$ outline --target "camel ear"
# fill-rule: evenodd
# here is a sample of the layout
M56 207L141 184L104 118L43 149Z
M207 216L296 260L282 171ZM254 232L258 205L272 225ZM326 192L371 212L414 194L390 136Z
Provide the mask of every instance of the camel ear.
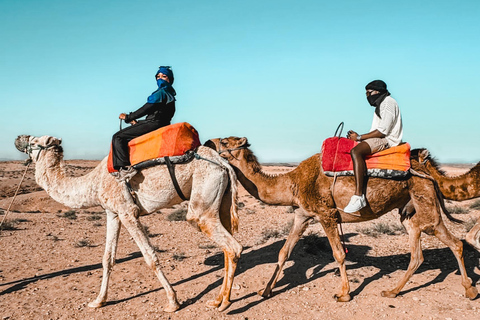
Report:
M430 156L429 151L426 149L424 149L419 152L419 162L422 163L427 160Z
M244 146L248 144L248 141L246 137L242 137L244 138L240 138L239 141L238 146Z
M59 139L55 137L48 137L46 141L46 146L48 146L57 145L57 146L61 144L61 139Z

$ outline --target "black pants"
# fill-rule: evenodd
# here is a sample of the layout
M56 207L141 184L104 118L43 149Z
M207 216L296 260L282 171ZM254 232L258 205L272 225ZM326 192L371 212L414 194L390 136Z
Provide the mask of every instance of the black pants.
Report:
M170 125L170 122L166 123L165 122L149 121L140 121L136 124L128 127L119 131L113 135L112 140L112 149L113 167L117 170L122 167L131 165L130 164L128 148L128 142L135 138L164 126Z

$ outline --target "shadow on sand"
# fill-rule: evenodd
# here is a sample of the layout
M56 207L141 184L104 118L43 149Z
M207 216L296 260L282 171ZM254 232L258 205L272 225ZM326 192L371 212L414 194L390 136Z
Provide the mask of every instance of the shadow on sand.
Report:
M278 289L274 290L274 294L281 294L293 288L306 284L335 271L336 267L324 271L325 266L334 261L327 238L314 235L307 235L299 241L293 251L291 258L295 263L289 267L285 268L277 285ZM406 270L410 259L410 253L376 257L368 256L370 246L357 245L348 243L348 238L357 235L353 233L346 235L348 251L347 258L347 271L369 266L379 269L375 274L362 280L360 284L351 294L352 298L359 294L368 284L398 270ZM429 270L440 270L440 274L433 279L425 283L401 292L403 294L441 282L452 272L458 272L457 261L448 247L440 249L428 249L423 251L425 261L415 273L419 273ZM236 275L241 274L259 265L266 264L273 264L277 262L278 254L285 240L280 240L254 250L247 247L238 264ZM86 272L102 268L102 263L66 269L34 277L22 279L0 284L0 287L11 286L0 292L0 296L23 289L29 284L39 281L72 274ZM209 274L223 269L223 253L220 252L209 257L204 261L205 265L212 266L210 269L173 283L174 286L189 282ZM479 280L480 276L473 272L474 267L478 263L480 254L464 241L464 257L468 275L475 283ZM195 303L212 290L221 286L223 279L222 277L209 285L195 296L182 303L182 308ZM230 310L227 314L239 314L263 302L265 300L259 296L257 301L252 302L240 308ZM123 299L110 301L106 305L114 305L159 291L162 288L158 288ZM118 264L142 257L141 252L133 252L129 256L116 260ZM265 267L265 281L268 281L275 267ZM256 291L247 294L231 302L239 301L257 295ZM307 271L313 267L313 271L307 278ZM397 279L392 279L392 289L395 285Z

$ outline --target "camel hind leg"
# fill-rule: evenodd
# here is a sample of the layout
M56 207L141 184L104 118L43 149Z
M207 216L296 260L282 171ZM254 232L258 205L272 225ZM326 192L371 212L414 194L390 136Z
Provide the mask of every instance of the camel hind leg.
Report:
M414 273L424 261L423 255L421 247L421 231L419 227L409 219L402 220L402 222L406 229L409 237L409 242L411 253L410 264L409 262L408 268L403 277L399 282L395 288L389 291L382 291L381 294L383 297L387 297L392 298L396 297L401 290Z
M187 220L196 222L201 231L217 244L223 250L225 262L225 274L221 288L219 293L215 299L207 302L208 307L216 307L220 311L227 309L231 304L230 299L235 271L243 248L234 238L230 232L225 228L220 217L220 208L225 189L228 183L228 179L223 169L218 168L222 173L223 179L212 180L212 183L205 182L201 176L194 176L194 183L188 209ZM231 225L224 219L227 228ZM226 198L230 195L227 191Z
M294 222L286 241L279 253L278 260L275 270L271 278L264 289L259 291L258 294L265 298L269 298L272 294L272 290L275 286L277 282L286 260L289 258L296 244L308 226L308 222L312 219L312 215L307 215L301 210L297 210L294 218Z

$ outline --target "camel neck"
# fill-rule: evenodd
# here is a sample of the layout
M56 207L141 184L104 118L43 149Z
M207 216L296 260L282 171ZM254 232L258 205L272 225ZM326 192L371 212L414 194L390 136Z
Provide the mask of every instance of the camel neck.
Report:
M35 177L37 184L43 188L54 200L72 208L85 208L99 205L98 199L96 195L96 183L99 173L99 166L85 176L77 177L73 177L67 176L62 154L57 152L48 150L40 158L36 163Z
M458 176L450 177L447 176L436 167L427 161L426 166L432 176L437 182L442 193L446 199L457 201L461 201L480 197L480 164L478 164L466 173Z
M238 179L242 185L251 195L265 203L275 205L294 205L294 201L291 189L292 187L292 181L288 174L283 174L273 175L264 172L260 164L256 160L248 159L241 156L241 160L232 162L231 163L237 174Z

